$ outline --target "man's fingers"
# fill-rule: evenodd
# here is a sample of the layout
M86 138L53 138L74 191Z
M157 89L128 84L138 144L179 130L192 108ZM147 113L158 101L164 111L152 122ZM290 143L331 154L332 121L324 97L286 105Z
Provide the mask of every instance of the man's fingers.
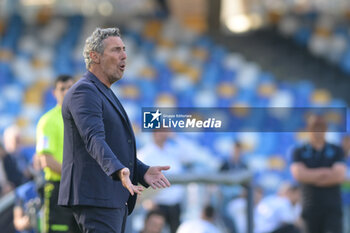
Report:
M134 185L131 183L129 175L130 175L130 172L128 168L124 168L122 169L121 169L119 174L120 178L121 181L123 186L127 189L132 196L135 194Z
M170 168L170 166L159 166L159 170L161 171L162 170L169 170Z
M156 187L160 189L161 188L163 187L158 183L160 182L156 181L152 183L156 186Z
M133 189L134 187L134 192L138 194L141 194L142 190L143 192L143 187L139 186L134 186Z
M163 183L163 182L159 180L159 181L156 182L156 185L157 183L159 188L164 188Z
M131 195L134 196L134 191L132 185L130 187L130 184L127 188Z
M137 186L137 187L140 192L144 191L144 188L141 186Z
M160 179L158 182L161 186L162 188L166 188L167 186L164 181Z
M139 194L141 193L137 188L133 187L134 191L134 193Z
M166 185L168 187L172 186L171 185L167 178L163 176L161 179Z
M140 193L144 190L142 186L138 186L134 185L131 183L130 184L126 186L127 190L129 191L132 196L136 193L137 194L142 194Z

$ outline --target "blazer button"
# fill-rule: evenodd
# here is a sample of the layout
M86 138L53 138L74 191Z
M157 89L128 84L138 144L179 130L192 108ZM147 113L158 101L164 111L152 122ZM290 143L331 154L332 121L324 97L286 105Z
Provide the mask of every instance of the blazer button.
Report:
M133 163L131 162L128 163L130 164L128 165L133 166Z
M130 145L132 141L133 140L129 139L127 141Z
M109 172L109 168L106 168L105 171L108 172Z

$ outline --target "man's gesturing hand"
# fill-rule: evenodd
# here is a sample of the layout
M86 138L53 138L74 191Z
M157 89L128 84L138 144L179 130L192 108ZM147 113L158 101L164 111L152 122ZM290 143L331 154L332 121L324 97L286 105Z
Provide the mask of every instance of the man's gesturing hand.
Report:
M142 190L143 192L143 188L144 187L140 186L133 185L130 179L130 170L128 168L124 168L120 170L119 171L119 177L121 181L123 186L129 191L131 195L134 195L134 193L141 194Z
M161 171L170 169L170 166L153 166L148 169L144 176L144 179L153 189L170 187L170 183L167 179L162 173Z

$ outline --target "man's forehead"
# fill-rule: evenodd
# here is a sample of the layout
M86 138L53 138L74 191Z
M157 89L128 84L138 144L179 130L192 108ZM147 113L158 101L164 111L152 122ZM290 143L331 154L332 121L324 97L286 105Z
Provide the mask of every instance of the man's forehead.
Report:
M107 37L104 41L105 45L109 46L118 47L125 47L125 46L121 38L117 36L109 36L111 37Z

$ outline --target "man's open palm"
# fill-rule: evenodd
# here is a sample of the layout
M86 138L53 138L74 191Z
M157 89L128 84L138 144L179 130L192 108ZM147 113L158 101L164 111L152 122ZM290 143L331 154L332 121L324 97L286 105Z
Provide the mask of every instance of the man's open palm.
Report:
M163 174L162 171L170 169L170 166L151 166L147 171L144 176L144 181L145 179L146 183L150 185L153 189L170 187L170 183L167 179Z
M121 181L123 186L129 191L131 195L134 195L134 193L141 194L142 190L143 192L143 188L144 187L140 186L133 185L130 179L130 170L128 168L124 168L119 171L119 177Z

